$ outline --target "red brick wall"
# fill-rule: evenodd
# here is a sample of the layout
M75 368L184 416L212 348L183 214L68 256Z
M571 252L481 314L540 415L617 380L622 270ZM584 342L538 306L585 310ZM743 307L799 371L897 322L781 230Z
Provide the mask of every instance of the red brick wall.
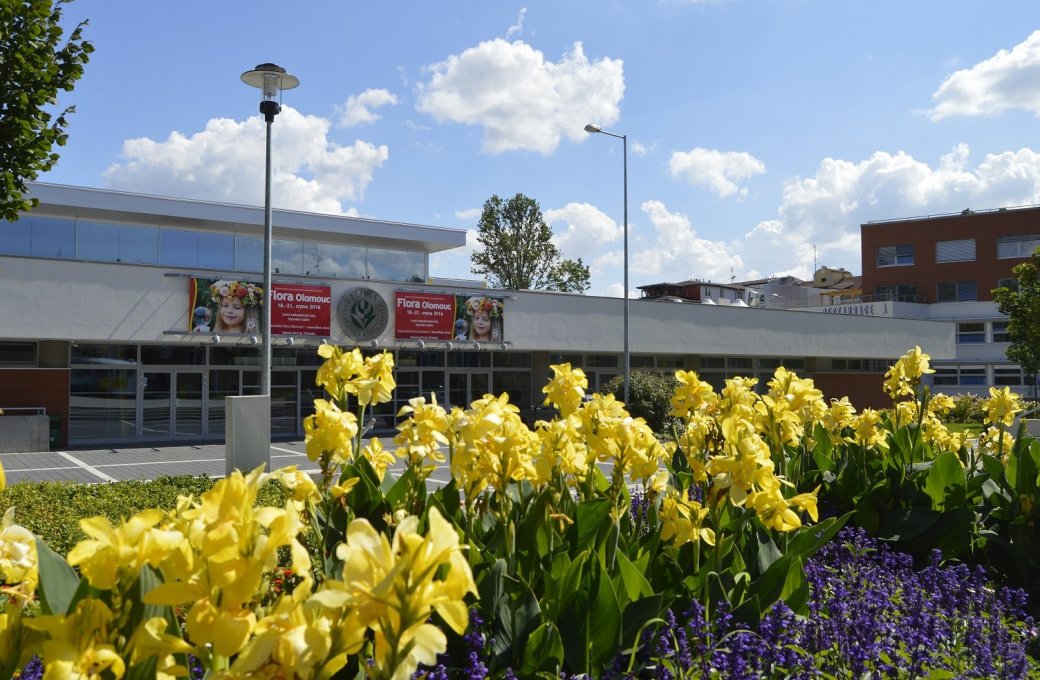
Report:
M19 407L45 407L47 414L62 417L60 445L64 446L68 440L67 434L68 430L70 384L70 369L40 369L0 368L0 408Z
M1001 236L1028 234L1040 234L1040 208L1029 208L867 224L861 225L862 284L865 295L874 295L879 285L916 285L918 297L929 303L935 303L937 283L964 281L975 281L977 285L977 299L981 301L992 300L991 291L1000 279L1010 277L1012 268L1025 258L997 260L997 238ZM935 242L963 239L975 238L976 258L973 262L935 263ZM914 265L877 267L877 250L879 246L914 245Z
M877 409L891 407L891 400L883 391L884 374L878 373L865 373L847 372L821 373L817 372L812 375L816 387L822 391L825 399L829 402L831 398L839 399L844 396L848 396L849 400L857 410L868 407Z

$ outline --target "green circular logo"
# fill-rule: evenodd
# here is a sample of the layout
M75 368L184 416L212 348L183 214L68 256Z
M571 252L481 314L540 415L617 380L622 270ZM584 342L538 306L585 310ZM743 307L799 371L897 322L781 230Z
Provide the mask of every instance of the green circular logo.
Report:
M389 316L388 306L381 296L373 290L361 287L357 287L348 291L340 298L337 309L337 317L341 327L349 338L359 341L366 341L378 338L387 328Z

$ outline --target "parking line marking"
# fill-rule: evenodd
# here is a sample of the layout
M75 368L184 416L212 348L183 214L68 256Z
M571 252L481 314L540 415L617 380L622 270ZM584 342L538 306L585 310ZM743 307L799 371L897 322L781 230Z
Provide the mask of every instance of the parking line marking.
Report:
M65 452L59 450L58 454L75 465L87 471L105 481L113 482L117 481L116 479L107 475L94 467L89 465Z

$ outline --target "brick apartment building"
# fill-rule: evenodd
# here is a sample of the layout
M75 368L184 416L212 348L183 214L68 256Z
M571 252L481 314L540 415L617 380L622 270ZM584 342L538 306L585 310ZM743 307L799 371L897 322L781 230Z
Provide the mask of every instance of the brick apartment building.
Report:
M1005 357L1008 344L1007 319L998 313L991 292L995 287L1014 285L1011 270L1040 247L1040 207L1009 208L861 224L863 300L890 300L895 316L945 320L956 324L957 357L951 361L935 362L934 384L945 393L974 392L983 394L989 385L1008 386L1028 394L1030 378Z

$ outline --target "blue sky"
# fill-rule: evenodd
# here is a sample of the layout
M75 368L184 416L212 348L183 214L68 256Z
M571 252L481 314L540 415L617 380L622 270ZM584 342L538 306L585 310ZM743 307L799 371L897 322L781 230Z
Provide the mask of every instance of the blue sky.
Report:
M588 121L628 137L630 295L638 285L695 278L726 282L789 273L808 279L815 264L860 270L859 225L867 221L1040 203L1040 17L1037 0L629 0L310 2L179 0L75 0L65 10L68 25L89 18L85 32L96 48L82 81L58 103L76 105L61 161L42 181L258 205L263 201L263 125L258 113L259 91L242 84L240 74L263 62L276 62L301 79L301 86L286 93L274 129L274 206L471 230L468 248L432 258L431 275L469 279L469 257L481 206L489 196L523 193L538 201L565 256L591 265L593 295L622 295L622 143L582 131Z

